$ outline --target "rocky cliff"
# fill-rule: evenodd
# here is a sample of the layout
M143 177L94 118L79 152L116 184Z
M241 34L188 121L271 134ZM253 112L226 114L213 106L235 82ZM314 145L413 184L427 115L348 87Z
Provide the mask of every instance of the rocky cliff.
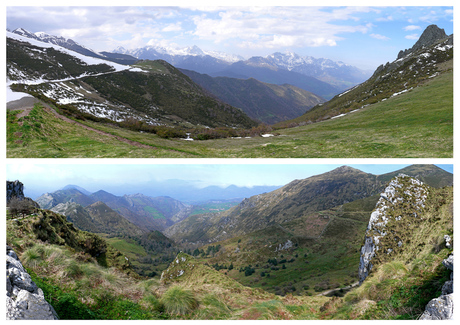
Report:
M449 253L449 257L444 259L442 263L448 270L453 271L452 234L452 228L442 221L441 210L438 206L432 205L435 201L441 204L445 204L445 198L441 195L436 196L435 189L428 186L419 180L405 175L401 174L391 180L380 196L375 208L370 217L361 252L359 267L359 281L361 285L377 266L397 260L403 261L407 265L417 257L421 257L427 250L440 251L445 247ZM453 315L453 272L448 280L442 287L441 295L437 298L432 299L426 306L425 312L418 319L430 320L451 319ZM452 222L453 216L451 211L450 216Z
M359 280L361 284L369 274L372 269L374 262L382 262L388 260L391 255L402 249L406 240L410 240L411 229L415 228L420 220L418 213L423 207L428 194L428 187L419 180L403 174L392 179L381 195L374 211L372 212L366 232L363 246L361 249L361 253L359 269Z
M6 265L6 320L54 320L59 318L52 306L45 300L43 292L33 281L22 265L16 253L7 244Z
M24 194L23 189L24 191L24 184L17 180L15 181L7 181L6 190L7 198L7 202L8 204L13 197L17 197L18 199L22 199L24 198Z

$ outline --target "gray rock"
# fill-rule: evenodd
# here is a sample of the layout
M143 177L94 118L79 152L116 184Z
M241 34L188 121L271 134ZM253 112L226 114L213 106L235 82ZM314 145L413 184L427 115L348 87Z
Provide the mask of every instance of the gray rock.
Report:
M6 265L6 320L48 320L59 319L53 307L45 300L43 292L32 280L30 276L26 271L19 260L16 253L7 244Z
M407 203L413 206L416 211L422 209L427 196L427 189L425 184L417 179L403 174L399 174L390 181L388 185L381 194L375 208L370 217L364 240L364 244L361 249L360 263L358 271L360 285L369 274L373 267L372 260L376 255L384 253L390 255L403 247L404 243L400 238L396 237L396 245L393 247L382 247L381 239L388 235L388 225L404 222L402 215L392 217L390 211L400 204Z
M440 297L432 299L427 305L424 312L419 319L422 320L447 320L452 319L453 315L453 272L451 272L451 281L446 281L442 288L442 294ZM443 265L447 267L449 270L453 271L453 255L451 255L443 261Z
M445 267L452 271L453 271L453 255L451 255L446 259L442 261L444 262L442 262Z
M431 300L427 305L425 311L419 319L422 320L447 320L452 319L453 313L453 293L448 295L443 295L437 298Z
M407 49L398 53L398 60L417 50L431 45L440 40L448 37L444 30L435 25L429 25L424 31L418 40L411 49Z
M16 180L17 181L7 181L7 203L12 199L10 198L16 197L20 199L23 199L24 197L24 191L23 193L24 185L20 181Z

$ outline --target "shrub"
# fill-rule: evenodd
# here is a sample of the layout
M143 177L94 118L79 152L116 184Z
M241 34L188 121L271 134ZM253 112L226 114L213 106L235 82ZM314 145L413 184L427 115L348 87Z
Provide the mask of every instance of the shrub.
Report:
M20 213L23 217L26 215L32 213L32 212L35 208L32 203L32 202L26 199L20 199L16 197L12 197L8 203L9 211L10 215L14 216L18 216Z
M179 315L183 315L187 314L191 312L198 307L198 302L193 295L191 291L183 288L179 286L173 286L166 291L161 298L160 301L164 306L166 311L171 314Z

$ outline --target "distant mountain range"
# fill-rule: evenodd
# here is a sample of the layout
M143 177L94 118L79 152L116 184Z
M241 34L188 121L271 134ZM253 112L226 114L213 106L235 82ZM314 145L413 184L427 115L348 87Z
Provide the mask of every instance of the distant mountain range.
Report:
M295 53L289 52L283 53L277 52L265 57L252 57L246 60L240 56L216 52L204 51L195 46L179 49L156 46L148 46L131 50L117 48L111 52L129 55L142 59L162 59L181 69L192 70L202 74L208 74L214 77L218 76L249 79L254 78L264 82L278 84L289 83L328 99L336 92L349 88L365 80L371 75L372 71L365 71L342 62L335 62L329 59L300 56ZM310 77L321 85L314 89L301 83L296 84L291 81L300 77L296 73ZM272 71L285 70L284 77L276 77ZM321 81L330 85L333 88L328 88ZM325 87L324 91L321 87Z
M87 219L87 215L98 210L90 208L94 206L100 209L100 205L106 205L112 213L117 213L136 226L144 230L162 230L186 218L191 214L210 209L221 210L220 206L224 207L234 205L241 201L244 197L273 190L276 186L260 186L251 188L232 186L225 188L214 186L198 189L189 185L187 190L185 184L171 181L162 184L152 185L147 188L140 187L137 189L150 195L134 194L118 196L102 190L92 193L77 185L67 185L63 189L41 195L34 200L44 209L52 209L56 212L60 211L67 216L71 213L73 220L78 220L87 228L96 221L80 221ZM190 200L194 200L194 204L184 203L166 195L175 193L179 197ZM76 212L80 217L75 216ZM101 227L100 222L97 227ZM87 211L82 214L83 210Z
M96 52L72 40L63 37L50 35L42 32L33 33L21 28L11 31L16 34L43 42L58 45L84 55L107 60L122 64L133 64L139 60L164 60L178 68L186 69L213 76L233 77L246 79L253 78L263 82L281 85L287 83L294 85L328 99L342 90L349 88L365 80L371 75L371 71L365 71L339 61L337 62L328 59L303 56L290 52L283 53L277 52L265 57L252 57L246 60L241 56L217 51L204 51L196 45L182 48L155 46L147 46L135 49L127 49L119 47L111 51ZM307 82L303 81L295 82L296 77L302 79L298 74L314 78ZM272 71L284 70L283 76L278 77ZM317 86L312 87L316 80Z

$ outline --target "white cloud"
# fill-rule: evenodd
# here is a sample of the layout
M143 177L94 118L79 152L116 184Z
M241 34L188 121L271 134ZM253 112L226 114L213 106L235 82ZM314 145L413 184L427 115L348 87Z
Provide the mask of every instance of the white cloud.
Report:
M332 24L336 21L360 21L354 14L370 10L366 8L339 8L327 12L320 8L312 7L259 7L246 9L236 8L217 14L203 14L194 16L193 21L196 27L193 35L203 40L210 40L216 43L232 40L236 46L251 48L267 48L301 46L335 46L342 37L338 36L345 33L366 33L372 28L373 24Z
M393 21L394 18L392 16L389 16L385 17L381 17L376 19L377 21L384 22Z
M421 26L413 25L409 25L405 27L404 28L405 31L410 31L417 30L421 29Z
M380 40L390 40L390 38L386 36L378 34L373 34L375 33L369 35L372 36L370 37Z
M419 36L418 34L409 34L411 35L406 35L405 38L411 40L416 40L420 37Z
M163 32L180 31L182 31L182 23L180 22L174 24L170 24L166 26L162 29Z

